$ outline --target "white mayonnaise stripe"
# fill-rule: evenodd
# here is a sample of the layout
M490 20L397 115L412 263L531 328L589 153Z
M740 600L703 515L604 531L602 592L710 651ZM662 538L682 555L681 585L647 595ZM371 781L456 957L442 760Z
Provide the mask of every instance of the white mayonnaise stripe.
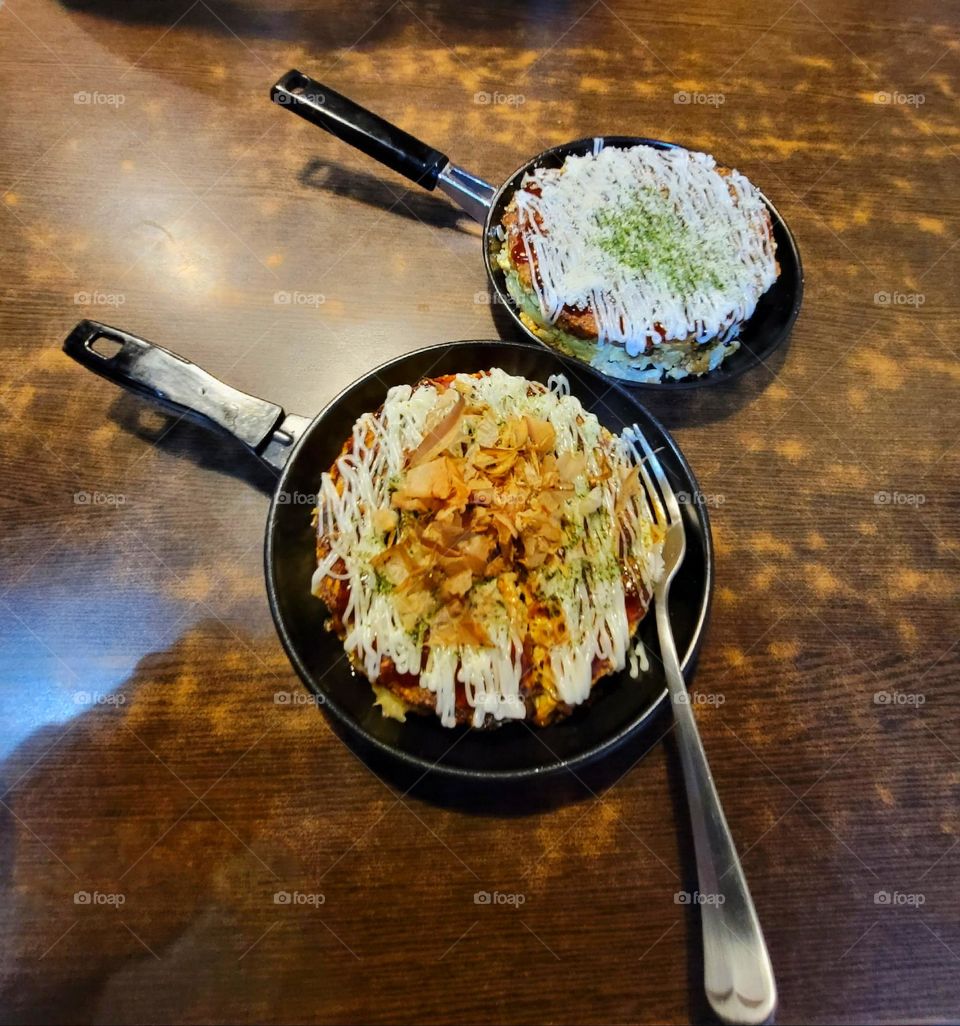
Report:
M373 525L373 511L390 507L391 479L395 486L403 467L404 453L416 449L425 435L427 418L439 398L435 386L421 385L414 390L407 385L390 389L380 415L364 414L354 427L352 452L338 458L339 486L328 473L322 476L317 528L330 550L314 574L314 589L325 576L348 582L350 597L343 619L346 629L345 646L373 682L379 677L381 658L390 657L400 673L420 674L420 685L436 695L436 710L445 726L455 725L456 680L464 685L477 727L487 719L524 718L525 708L520 691L523 638L510 635L508 622L487 624L494 646L430 647L425 667L421 669L422 649L415 635L404 630L388 592L379 591L371 561L384 547L383 533ZM595 416L585 411L562 374L550 377L547 389L528 396L529 381L495 369L485 377L457 376L471 391L474 402L489 405L501 418L522 413L550 421L556 431L556 454L585 451L590 472L599 470L598 452L602 447L615 473L600 484L599 517L583 520L584 556L565 574L542 583L544 593L559 601L567 622L567 641L554 647L549 658L562 701L577 705L589 696L594 659L609 660L618 671L626 665L630 638L620 566L628 557L639 569L648 592L661 572L660 543L653 539L648 511L636 495L616 514L618 479L639 457L630 440L604 436ZM586 502L588 481L582 476L576 492ZM341 575L332 569L341 559L345 569Z
M648 341L656 345L663 341L655 325L664 329L666 341L695 336L698 343L735 336L741 323L752 315L759 297L776 281L775 247L767 229L766 209L759 191L738 171L721 177L711 156L681 149L661 151L645 145L627 149L607 148L591 155L567 157L562 169L538 168L526 175L523 184L539 185L539 196L522 188L515 194L526 257L540 271L533 283L543 316L554 323L566 305L594 310L601 341L623 344L630 357L644 353Z

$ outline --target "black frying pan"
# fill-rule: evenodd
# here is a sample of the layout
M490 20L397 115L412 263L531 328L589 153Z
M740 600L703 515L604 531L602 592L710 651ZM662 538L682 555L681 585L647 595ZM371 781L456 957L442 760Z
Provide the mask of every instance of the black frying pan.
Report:
M77 325L64 342L65 353L103 377L240 440L252 453L279 474L266 526L265 569L270 608L286 652L306 686L351 734L414 769L460 780L497 781L542 778L564 770L574 770L611 751L646 726L667 699L653 615L647 617L640 627L651 668L636 681L623 671L598 685L589 701L563 722L537 731L520 721L487 731L442 727L437 717L408 716L406 724L384 718L374 704L369 684L350 670L339 639L323 629L324 607L310 592L315 564L315 537L311 517L322 472L334 462L359 415L381 407L388 387L449 373L482 371L494 366L545 383L551 374L566 373L573 393L613 432L636 422L658 453L677 493L685 497L687 555L671 590L670 617L684 669L690 674L706 622L713 580L710 528L695 478L671 436L629 393L557 355L523 344L483 341L456 342L421 349L378 367L344 390L313 419L284 414L283 408L230 387L185 359L125 331L85 319Z
M447 156L331 89L292 69L271 88L271 99L430 191L439 189L484 227L483 255L487 274L498 298L521 331L540 344L546 344L523 324L505 285L503 272L493 259L499 244L495 234L506 208L527 172L537 167L560 167L569 155L586 155L607 146L624 148L641 144L663 150L678 148L677 144L633 136L601 136L582 139L546 150L516 170L499 189L451 163ZM639 383L611 371L605 375L637 388L685 389L727 381L764 362L789 335L802 303L803 271L795 240L777 208L763 195L772 222L781 272L775 284L761 297L751 318L743 325L739 338L742 347L714 370L701 377L656 383Z

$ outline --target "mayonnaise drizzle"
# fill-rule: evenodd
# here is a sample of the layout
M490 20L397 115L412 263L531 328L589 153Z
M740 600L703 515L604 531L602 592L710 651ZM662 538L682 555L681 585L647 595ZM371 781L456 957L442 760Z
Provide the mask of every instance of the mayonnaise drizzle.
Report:
M495 720L524 718L525 709L520 690L523 638L514 634L505 607L487 602L496 611L483 623L494 646L429 646L424 667L422 642L402 626L389 592L379 590L371 561L384 547L384 535L373 524L373 511L390 508L390 496L402 473L405 454L416 448L426 433L427 417L439 398L435 385L421 384L415 389L405 385L390 389L380 414L365 413L354 426L352 452L337 459L341 487L326 472L321 479L317 529L330 551L314 572L314 591L326 575L349 583L350 596L343 620L346 630L344 644L371 682L378 679L382 657L391 658L400 674L420 674L420 685L436 695L436 710L444 726L455 726L456 681L463 683L476 727L489 717ZM556 431L556 455L579 450L586 452L588 472L600 471L598 453L603 450L616 473L599 484L599 510L583 517L583 557L564 565L566 572L539 583L543 594L559 602L567 622L566 642L554 646L549 661L561 700L575 706L589 695L594 659L609 660L617 671L626 665L630 636L620 567L629 558L649 593L662 572L661 545L642 496L635 495L616 511L618 480L639 456L629 439L604 436L595 415L585 411L563 375L550 376L547 388L528 396L529 380L495 369L483 377L457 375L477 403L489 405L501 418L526 413L550 422ZM587 502L589 485L585 474L577 481L576 494ZM496 581L475 584L497 599ZM333 568L341 559L346 571L338 575Z
M695 336L697 343L734 337L776 278L775 245L769 233L765 204L757 188L737 170L721 177L711 156L682 149L661 150L641 145L626 149L609 147L586 156L568 156L562 168L536 168L521 183L539 185L540 196L521 187L515 194L525 255L540 271L532 279L543 317L554 323L566 305L594 310L601 342L622 343L630 357L642 354L648 345Z

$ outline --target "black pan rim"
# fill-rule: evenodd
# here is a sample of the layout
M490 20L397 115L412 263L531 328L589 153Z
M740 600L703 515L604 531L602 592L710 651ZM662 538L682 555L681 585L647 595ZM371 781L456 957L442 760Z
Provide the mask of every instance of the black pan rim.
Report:
M379 365L349 384L330 400L312 420L290 453L272 496L265 527L264 568L267 594L272 618L286 655L307 690L323 700L322 707L353 735L375 751L423 774L433 773L450 780L473 783L540 781L564 772L573 773L604 757L641 732L663 709L669 698L666 688L626 727L574 757L560 760L551 765L524 769L490 770L446 766L395 748L369 733L315 683L290 636L279 607L279 597L274 572L274 537L276 522L277 496L284 491L287 479L305 441L346 395L362 382L415 356L463 346L487 345L499 348L530 349L526 343L488 339L443 342L408 352ZM639 407L668 442L674 456L694 487L692 498L703 533L704 563L703 597L689 645L681 660L681 668L686 678L691 676L702 644L711 607L714 582L714 554L709 518L696 477L672 435L629 391L589 368L610 390L617 390L631 403ZM580 369L578 364L550 351L557 360L570 365L573 373Z
M503 274L492 265L489 240L496 226L493 222L507 190L518 176L547 158L602 139L606 145L619 146L649 145L661 149L685 149L691 152L702 152L678 143L642 137L618 135L596 135L573 140L547 149L518 167L504 180L493 197L483 227L483 259L488 278L502 304L515 324L533 342L561 357L591 370L628 391L683 391L714 386L737 380L745 373L765 364L765 360L789 338L800 312L804 293L804 271L796 239L778 209L761 189L760 195L770 214L775 228L779 228L786 239L788 252L796 268L797 283L789 314L776 333L767 341L760 353L741 347L746 358L732 370L725 369L723 364L698 378L688 378L676 381L648 382L633 382L605 374L584 360L561 353L530 332L519 318L512 299L502 283ZM734 167L719 160L725 166Z

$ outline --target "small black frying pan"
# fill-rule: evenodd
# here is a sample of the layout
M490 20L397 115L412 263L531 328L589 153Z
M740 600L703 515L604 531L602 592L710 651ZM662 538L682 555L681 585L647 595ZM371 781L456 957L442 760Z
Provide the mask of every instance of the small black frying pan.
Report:
M537 731L517 722L490 731L443 727L437 718L408 715L405 724L384 718L374 704L370 685L351 671L339 639L323 628L325 609L311 593L311 578L316 565L312 512L322 473L334 462L358 417L381 406L390 386L416 383L427 376L484 371L493 367L545 383L551 374L566 374L573 394L613 432L635 423L657 450L676 492L684 498L687 554L671 591L670 612L673 631L686 674L691 674L708 613L713 577L710 529L697 483L671 436L628 393L550 352L524 344L483 341L454 342L417 350L372 370L337 396L313 419L285 414L281 407L232 388L181 357L125 331L85 319L76 326L64 342L64 352L95 373L234 438L279 474L266 525L265 575L272 614L286 653L306 686L352 736L420 773L430 771L449 780L483 782L534 780L577 769L614 750L649 724L667 699L654 618L648 615L639 628L649 656L650 669L635 680L625 671L599 683L589 701L563 722Z
M506 208L528 171L540 167L560 167L569 155L586 155L608 146L624 148L642 144L663 150L679 148L676 144L633 136L601 136L582 139L546 150L516 170L498 189L450 162L447 156L331 89L292 69L271 88L271 99L430 191L439 189L484 227L483 254L487 275L499 299L518 327L534 341L545 344L523 324L505 285L503 272L493 259L497 248L496 232ZM701 377L655 383L640 383L611 372L604 375L637 388L685 389L729 380L762 363L789 335L802 303L803 271L795 240L777 208L763 195L772 222L781 274L773 286L761 297L751 318L743 325L739 338L742 347L714 370Z

